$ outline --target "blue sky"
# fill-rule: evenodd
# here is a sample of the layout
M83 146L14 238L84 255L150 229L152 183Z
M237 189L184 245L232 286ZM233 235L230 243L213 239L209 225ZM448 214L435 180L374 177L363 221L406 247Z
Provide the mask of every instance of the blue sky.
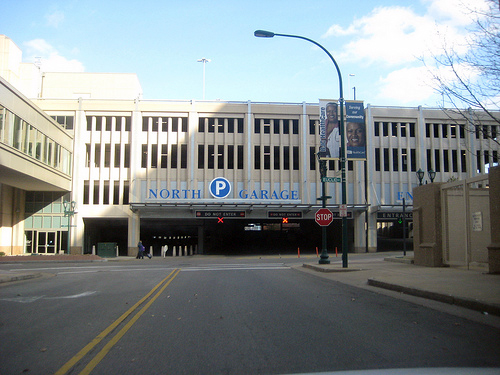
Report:
M33 62L35 57L42 57L42 70L51 71L121 72L138 74L145 99L203 99L203 64L196 61L204 57L212 61L206 64L206 100L215 100L274 102L317 102L319 98L332 99L339 97L337 72L327 55L312 44L302 40L280 37L268 39L254 37L253 32L258 29L305 36L316 41L329 50L339 64L344 79L344 98L353 99L352 86L356 86L356 99L375 105L414 106L435 106L439 100L427 81L428 69L423 65L419 57L438 55L444 42L459 52L471 21L460 6L461 0L382 0L378 1L296 0L212 1L179 0L145 1L67 0L7 0L3 2L0 32L10 38L23 50L23 62ZM474 6L482 4L484 0L464 0Z

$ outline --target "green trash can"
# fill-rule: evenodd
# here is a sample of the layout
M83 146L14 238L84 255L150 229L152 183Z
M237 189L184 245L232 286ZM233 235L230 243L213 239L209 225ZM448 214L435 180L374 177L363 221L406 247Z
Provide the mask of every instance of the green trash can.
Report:
M97 250L97 255L101 257L107 258L111 258L116 257L116 248L117 244L113 242L107 242L105 243L98 243Z

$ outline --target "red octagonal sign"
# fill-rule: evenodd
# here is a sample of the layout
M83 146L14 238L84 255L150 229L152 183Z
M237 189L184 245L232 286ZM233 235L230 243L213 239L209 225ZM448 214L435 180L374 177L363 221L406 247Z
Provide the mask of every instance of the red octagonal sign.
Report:
M333 215L331 211L329 209L325 208L321 208L316 212L315 217L315 221L321 226L326 226L330 225L333 220Z

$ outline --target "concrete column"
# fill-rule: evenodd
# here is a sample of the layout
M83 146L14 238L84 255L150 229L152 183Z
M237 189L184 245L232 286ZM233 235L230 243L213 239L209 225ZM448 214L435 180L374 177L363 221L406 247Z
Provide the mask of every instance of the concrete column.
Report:
M489 188L490 210L491 241L491 243L488 247L488 255L489 273L500 273L500 166L489 168Z
M414 195L413 208L414 238L414 263L417 265L432 267L438 267L443 266L442 241L441 204L440 187L441 183L433 183L431 184L419 186L413 190Z
M127 255L135 257L138 253L137 245L140 239L140 219L138 215L134 214L128 217L128 248Z

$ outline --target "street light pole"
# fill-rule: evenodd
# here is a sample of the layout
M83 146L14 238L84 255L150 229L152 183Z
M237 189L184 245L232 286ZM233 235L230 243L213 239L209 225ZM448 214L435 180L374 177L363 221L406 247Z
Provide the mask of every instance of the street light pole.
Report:
M314 40L302 36L286 34L281 34L263 30L256 30L253 35L257 37L271 38L275 36L279 36L302 39L314 44L325 52L329 57L335 66L338 75L339 83L339 90L340 96L339 100L340 106L340 134L341 148L340 152L341 164L341 175L342 205L347 205L347 196L346 163L345 131L344 106L342 75L338 64L328 50ZM343 216L342 219L342 260L343 268L348 268L348 257L347 253L348 249L347 244L347 217ZM326 200L322 202L326 205Z
M206 63L211 61L210 59L202 58L196 61L199 62L203 63L203 100L205 100L205 67Z
M75 214L76 212L76 202L74 201L68 202L70 201L63 201L64 211L64 216L68 217L68 225L67 246L67 254L70 254L70 243L71 243L70 239L72 223L72 218Z

